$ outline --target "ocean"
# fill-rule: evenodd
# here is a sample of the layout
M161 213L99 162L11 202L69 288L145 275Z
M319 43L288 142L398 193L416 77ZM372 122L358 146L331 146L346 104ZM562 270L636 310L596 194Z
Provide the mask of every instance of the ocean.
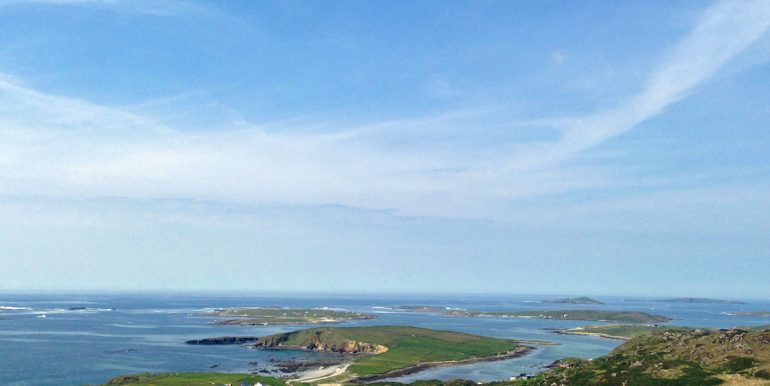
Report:
M405 325L457 331L496 337L553 341L560 345L537 346L535 352L519 358L451 367L439 367L395 379L404 382L420 379L471 379L477 381L502 380L521 373L535 373L554 361L566 357L593 358L605 355L622 341L592 337L554 334L545 329L576 327L596 322L484 317L467 318L387 309L395 305L420 305L492 311L575 309L635 310L672 317L671 325L723 328L770 324L770 318L731 315L741 311L770 311L770 302L746 300L747 304L666 303L620 298L595 297L608 304L595 306L541 303L554 296L492 295L382 295L326 295L322 296L271 294L34 294L0 293L0 385L68 385L101 384L115 376L132 373L201 371L248 372L257 369L275 370L272 360L317 358L325 354L290 350L255 350L236 345L208 346L185 345L186 340L229 335L263 336L313 326L226 326L209 324L211 319L196 315L209 309L231 307L286 307L295 308L330 307L375 314L375 319L351 321L336 326Z

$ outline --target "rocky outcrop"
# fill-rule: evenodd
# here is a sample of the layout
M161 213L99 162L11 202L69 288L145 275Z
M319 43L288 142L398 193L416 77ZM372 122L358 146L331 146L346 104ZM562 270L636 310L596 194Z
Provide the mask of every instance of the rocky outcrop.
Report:
M293 344L287 344L287 334L281 334L265 337L258 340L250 347L257 348L268 348L272 349L287 348L303 349L348 354L378 354L388 351L386 346L352 340L345 340L341 342L328 342L320 337L316 336L312 338L307 342L301 345Z
M325 351L354 354L362 353L371 354L378 354L387 351L387 347L380 345L370 343L348 340L339 345L334 344L330 345L315 337L306 348L310 350Z
M258 337L242 336L228 336L224 337L207 338L198 340L189 340L185 342L186 344L197 345L218 345L237 344L241 344L254 342L258 340Z

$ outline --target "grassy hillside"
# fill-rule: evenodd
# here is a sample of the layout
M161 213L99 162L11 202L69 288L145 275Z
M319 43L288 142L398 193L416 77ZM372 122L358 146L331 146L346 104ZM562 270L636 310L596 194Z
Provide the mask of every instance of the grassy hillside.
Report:
M298 347L318 349L320 347L327 349L351 346L351 342L364 343L374 346L384 346L388 350L378 354L359 357L348 369L349 372L358 376L367 376L434 362L455 361L463 361L505 354L514 351L527 351L525 347L508 340L480 336L446 331L440 331L411 327L391 326L372 327L316 328L275 335L263 338L260 343L268 347Z
M695 329L667 329L631 339L605 356L592 361L578 360L564 360L554 369L529 380L512 383L516 385L585 385L626 385L630 386L675 385L770 385L770 330L744 330L714 331Z
M245 374L200 373L166 373L164 374L141 374L115 377L105 385L136 386L206 386L230 384L235 385L239 385L244 381L248 382L250 386L259 383L268 386L286 386L284 381L276 378Z

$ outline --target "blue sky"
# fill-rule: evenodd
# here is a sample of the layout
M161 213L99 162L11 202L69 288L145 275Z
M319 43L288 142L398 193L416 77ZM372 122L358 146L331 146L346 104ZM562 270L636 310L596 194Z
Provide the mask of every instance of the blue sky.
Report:
M770 298L770 131L770 4L763 1L721 2L552 2L546 1L488 2L241 2L49 0L0 2L0 290L176 290L464 292L617 295L669 295Z

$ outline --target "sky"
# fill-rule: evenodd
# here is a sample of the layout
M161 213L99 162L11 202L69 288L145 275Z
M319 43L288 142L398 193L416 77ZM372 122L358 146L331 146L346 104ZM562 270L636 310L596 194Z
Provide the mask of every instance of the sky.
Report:
M770 298L770 3L766 1L418 1L240 1L0 0L0 291L240 291L498 293Z

